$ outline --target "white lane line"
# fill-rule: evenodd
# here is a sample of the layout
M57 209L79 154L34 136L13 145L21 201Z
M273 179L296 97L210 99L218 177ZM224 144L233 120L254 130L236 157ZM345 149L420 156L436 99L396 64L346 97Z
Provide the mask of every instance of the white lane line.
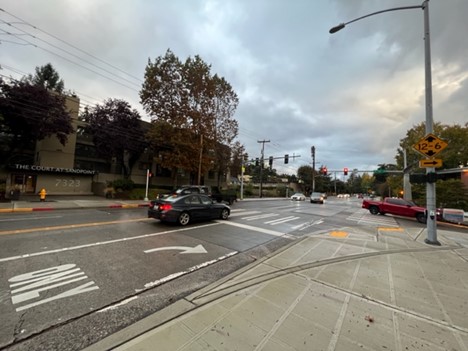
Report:
M117 243L127 241L141 239L156 236L169 234L171 233L187 231L207 227L217 225L220 223L216 222L200 226L173 230L156 233L146 234L132 237L128 237L119 239L112 240L81 245L69 247L62 248L53 250L43 251L15 256L8 257L4 258L0 258L0 262L12 261L20 259L25 258L57 253L67 251L71 251L80 249Z
M266 224L275 225L283 223L290 221L292 221L300 218L301 217L290 216L288 217L282 218L270 221L264 222Z
M228 221L221 221L223 222L218 222L220 223L238 227L245 229L246 229L259 232L266 234L275 236L280 237L284 237L289 239L293 239L297 238L292 235L286 234L284 233L271 230L252 226L244 224Z
M201 263L191 267L184 271L179 272L171 274L170 275L152 282L148 283L144 285L144 289L137 289L134 291L138 292L157 286L181 276L197 270L205 267L225 259L237 254L239 251L233 251L229 253L212 260Z

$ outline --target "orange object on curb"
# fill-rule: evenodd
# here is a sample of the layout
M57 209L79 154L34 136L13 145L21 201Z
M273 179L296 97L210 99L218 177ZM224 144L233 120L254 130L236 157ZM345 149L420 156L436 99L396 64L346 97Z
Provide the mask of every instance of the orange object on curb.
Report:
M46 191L43 187L39 193L40 197L40 201L44 202L46 197L47 192Z

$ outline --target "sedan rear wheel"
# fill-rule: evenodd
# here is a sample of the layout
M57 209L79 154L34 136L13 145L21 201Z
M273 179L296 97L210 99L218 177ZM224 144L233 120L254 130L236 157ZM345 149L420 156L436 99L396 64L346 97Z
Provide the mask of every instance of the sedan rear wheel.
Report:
M183 226L187 225L190 221L190 214L186 212L182 212L184 213L181 213L178 219L178 223Z
M220 218L224 220L227 220L229 216L229 210L227 209L223 209L221 212Z

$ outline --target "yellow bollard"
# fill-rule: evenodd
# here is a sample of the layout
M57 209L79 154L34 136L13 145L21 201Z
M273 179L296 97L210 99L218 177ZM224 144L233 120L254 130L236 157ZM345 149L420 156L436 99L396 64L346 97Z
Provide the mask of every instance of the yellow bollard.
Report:
M47 194L46 190L43 187L39 193L40 197L40 201L43 202L44 202Z

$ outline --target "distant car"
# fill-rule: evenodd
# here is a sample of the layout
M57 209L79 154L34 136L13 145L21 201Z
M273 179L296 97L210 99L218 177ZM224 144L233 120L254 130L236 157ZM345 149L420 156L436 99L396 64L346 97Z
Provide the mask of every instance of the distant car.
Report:
M296 193L292 195L290 199L294 201L305 201L305 197L306 198L304 194L302 193Z
M171 195L166 198L151 201L148 210L148 218L154 218L164 222L173 222L184 226L193 221L220 219L227 220L230 214L230 207L225 204L215 202L210 196L199 194L190 194L188 195Z
M314 192L310 195L310 203L316 203L323 204L324 202L324 198L322 193Z

